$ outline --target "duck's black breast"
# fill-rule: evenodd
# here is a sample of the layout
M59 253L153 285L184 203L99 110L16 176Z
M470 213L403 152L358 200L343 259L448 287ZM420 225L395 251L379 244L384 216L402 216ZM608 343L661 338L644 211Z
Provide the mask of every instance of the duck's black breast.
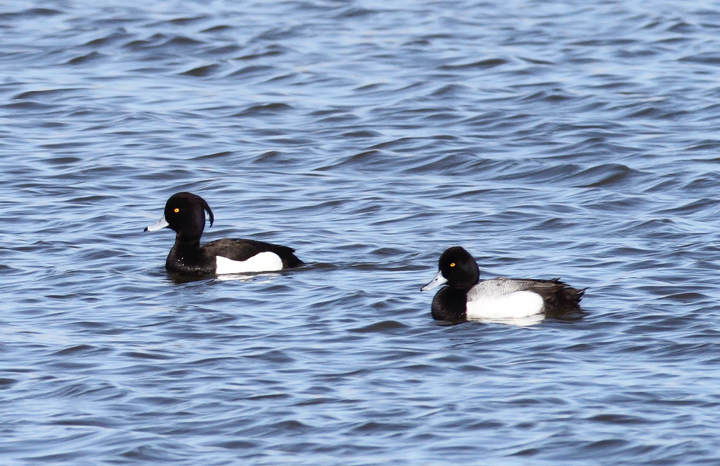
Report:
M190 244L176 241L166 260L166 268L169 272L181 274L196 275L203 275L215 273L216 267L216 261L214 256L210 256L207 252L196 243Z
M436 320L455 322L463 321L467 319L467 293L466 291L450 287L445 287L438 291L433 299L431 308L432 312L432 317Z

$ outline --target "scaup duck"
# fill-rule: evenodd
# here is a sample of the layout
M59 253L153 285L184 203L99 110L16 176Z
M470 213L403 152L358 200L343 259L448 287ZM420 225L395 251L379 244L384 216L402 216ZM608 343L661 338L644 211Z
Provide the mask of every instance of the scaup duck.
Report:
M300 266L304 263L293 254L294 249L287 247L258 241L243 239L223 239L210 242L200 247L200 240L206 221L205 212L207 212L211 227L214 220L214 215L207 202L199 196L188 192L179 192L170 197L165 205L164 216L156 223L145 228L145 231L154 231L168 227L176 232L175 243L166 259L166 269L171 273L195 275L210 275L250 273L276 271Z
M425 291L447 283L447 286L438 291L432 302L432 315L435 320L451 321L524 319L533 316L559 316L566 313L580 310L579 303L586 289L575 289L557 279L545 280L498 278L479 281L480 271L475 259L462 247L451 247L442 254L439 260L439 271L433 280L420 290Z

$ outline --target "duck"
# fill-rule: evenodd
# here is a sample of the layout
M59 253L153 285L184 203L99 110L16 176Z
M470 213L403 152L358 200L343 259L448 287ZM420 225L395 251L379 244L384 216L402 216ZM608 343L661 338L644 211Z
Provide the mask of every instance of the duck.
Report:
M427 284L420 289L424 292L442 285L447 285L438 291L432 302L432 316L435 320L457 322L472 320L501 320L524 319L536 317L557 317L569 313L580 311L580 302L586 290L574 288L556 278L548 280L528 279L498 278L480 280L480 270L474 257L460 246L447 248L440 256L437 275Z
M183 275L213 275L270 272L299 267L304 263L294 255L294 248L248 239L221 239L200 245L200 240L204 230L206 221L206 211L212 227L214 220L214 215L209 205L201 196L188 192L179 192L171 196L166 203L163 216L155 223L146 227L144 231L153 232L167 227L176 232L175 242L166 260L166 268L168 272Z

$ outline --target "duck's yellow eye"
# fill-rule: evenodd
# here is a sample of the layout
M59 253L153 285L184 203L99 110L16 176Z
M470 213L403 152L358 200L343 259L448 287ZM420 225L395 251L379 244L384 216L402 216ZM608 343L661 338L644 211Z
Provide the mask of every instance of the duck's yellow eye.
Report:
M454 263L450 263L450 266L451 268L456 266L457 265L453 262Z
M179 208L175 208L174 211L174 213L179 213L180 209Z

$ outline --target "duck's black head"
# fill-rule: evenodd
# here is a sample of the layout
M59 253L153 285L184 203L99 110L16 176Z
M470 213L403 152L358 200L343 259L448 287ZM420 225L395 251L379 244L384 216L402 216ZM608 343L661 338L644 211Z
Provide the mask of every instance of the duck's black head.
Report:
M442 275L447 281L448 286L454 288L464 290L468 290L478 283L480 273L479 268L474 258L462 247L456 246L448 249L442 254L439 260L439 270Z
M210 222L211 227L214 220L214 216L207 202L201 197L191 193L185 192L175 194L169 198L165 206L163 218L155 224L147 227L144 231L154 231L158 229L168 227L177 233L177 239L182 242L194 242L199 240L203 232L206 220L204 215L207 211Z
M164 211L164 216L171 229L175 231L182 237L186 239L199 239L203 232L206 220L205 215L205 210L208 213L211 227L214 220L214 216L209 206L205 200L199 196L186 192L181 192L170 197L167 202Z

